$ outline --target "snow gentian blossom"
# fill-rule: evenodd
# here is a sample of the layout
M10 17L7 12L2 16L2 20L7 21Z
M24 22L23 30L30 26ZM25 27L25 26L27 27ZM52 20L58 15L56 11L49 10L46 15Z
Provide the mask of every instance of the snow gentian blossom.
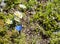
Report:
M18 25L16 27L15 25L15 29L18 31L21 31L22 29L22 25Z

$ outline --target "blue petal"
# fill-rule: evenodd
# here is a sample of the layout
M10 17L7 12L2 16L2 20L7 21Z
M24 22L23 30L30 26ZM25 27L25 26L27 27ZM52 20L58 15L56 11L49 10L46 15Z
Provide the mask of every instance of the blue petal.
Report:
M21 31L22 29L22 25L18 25L16 27L15 25L15 29L18 31Z

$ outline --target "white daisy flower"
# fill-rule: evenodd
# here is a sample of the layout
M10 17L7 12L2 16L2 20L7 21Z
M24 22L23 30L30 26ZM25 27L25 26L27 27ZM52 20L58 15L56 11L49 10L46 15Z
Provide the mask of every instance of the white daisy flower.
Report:
M15 11L14 14L15 16L22 19L23 15L23 13L18 11Z
M13 23L12 20L8 19L6 19L6 23L8 24L12 24Z
M25 9L27 7L25 5L21 4L19 4L19 7Z
M16 17L14 17L14 20L18 22L20 22L20 18Z

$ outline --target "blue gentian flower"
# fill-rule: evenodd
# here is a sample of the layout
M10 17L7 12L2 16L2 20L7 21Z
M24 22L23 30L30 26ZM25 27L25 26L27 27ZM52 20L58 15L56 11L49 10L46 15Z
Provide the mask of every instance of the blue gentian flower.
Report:
M16 27L15 25L15 29L18 31L21 31L22 29L22 25L18 25Z

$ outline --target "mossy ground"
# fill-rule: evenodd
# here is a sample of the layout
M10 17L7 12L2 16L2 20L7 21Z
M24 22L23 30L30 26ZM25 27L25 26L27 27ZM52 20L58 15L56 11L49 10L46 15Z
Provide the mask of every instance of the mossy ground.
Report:
M3 7L3 11L1 12L0 13L0 44L60 44L60 31L59 33L60 29L60 23L59 25L60 21L60 0L12 0L14 1L10 0L5 0L6 5L7 3L6 7ZM14 28L17 23L18 25L18 22L13 21L14 23L10 25L6 24L5 21L7 18L12 19L13 19L13 12L15 11L18 10L24 13L24 14L23 18L19 21L22 21L20 23L22 24L23 28L20 32L16 31ZM25 9L19 8L18 5L19 4L21 3L23 4L28 8Z

